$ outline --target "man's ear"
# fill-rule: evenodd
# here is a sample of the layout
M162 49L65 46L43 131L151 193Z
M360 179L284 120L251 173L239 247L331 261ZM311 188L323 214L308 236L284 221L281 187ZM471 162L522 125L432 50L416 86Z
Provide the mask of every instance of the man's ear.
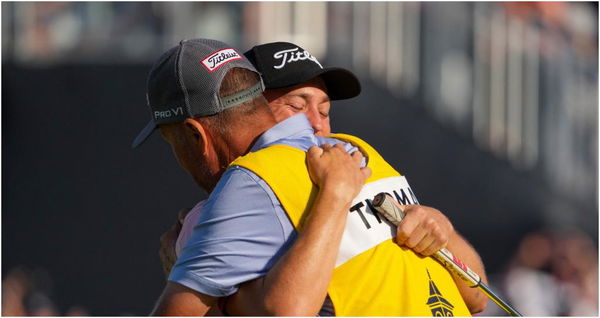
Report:
M187 118L184 122L186 128L189 134L191 134L194 139L194 142L199 146L202 151L204 155L206 155L210 146L211 142L210 134L204 125L195 119L193 118Z

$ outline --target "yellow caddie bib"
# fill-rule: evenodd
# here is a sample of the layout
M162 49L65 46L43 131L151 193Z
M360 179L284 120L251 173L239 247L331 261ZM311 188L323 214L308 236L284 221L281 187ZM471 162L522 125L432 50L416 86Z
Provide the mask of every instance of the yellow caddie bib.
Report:
M337 316L471 316L449 272L433 259L421 257L408 249L399 247L392 240L396 231L394 226L374 212L370 205L374 196L380 192L389 192L402 204L419 204L405 178L390 166L370 145L358 138L348 135L337 134L330 137L349 142L358 147L368 159L372 174L359 194L352 203L341 243L336 265L328 290ZM231 165L241 166L254 172L268 184L278 198L295 228L300 232L319 189L311 181L306 166L306 153L299 149L284 145L274 145L246 155L235 160Z

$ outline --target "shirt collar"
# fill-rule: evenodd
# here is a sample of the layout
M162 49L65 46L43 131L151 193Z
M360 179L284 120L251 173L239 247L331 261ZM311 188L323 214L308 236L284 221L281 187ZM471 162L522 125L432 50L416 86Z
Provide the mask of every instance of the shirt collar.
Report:
M314 136L314 131L305 114L297 114L280 122L263 133L255 142L250 151L253 152L261 149L267 145L271 144L278 140L296 138L307 136Z

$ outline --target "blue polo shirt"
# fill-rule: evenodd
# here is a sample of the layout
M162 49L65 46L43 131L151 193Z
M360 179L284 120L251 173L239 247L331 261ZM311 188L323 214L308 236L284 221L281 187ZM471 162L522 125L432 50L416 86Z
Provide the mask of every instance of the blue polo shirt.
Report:
M206 202L191 236L185 245L169 277L170 281L176 282L204 294L217 297L224 297L235 293L241 283L264 276L287 250L296 238L296 232L277 198L266 182L252 172L242 167L234 166L227 169ZM276 144L288 145L306 151L312 146L320 146L326 143L333 145L343 143L349 153L356 151L356 147L336 139L316 136L305 115L299 114L284 120L262 134L251 148L251 152Z

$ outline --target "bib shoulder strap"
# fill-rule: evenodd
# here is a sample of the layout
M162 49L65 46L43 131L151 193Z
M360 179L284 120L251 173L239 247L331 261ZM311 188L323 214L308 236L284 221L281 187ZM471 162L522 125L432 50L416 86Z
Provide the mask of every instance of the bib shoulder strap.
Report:
M286 212L292 223L297 229L301 229L305 219L308 215L308 211L318 191L317 187L311 181L306 165L306 153L302 150L286 145L273 145L237 158L229 165L243 167L253 172L265 181L269 186Z
M328 137L335 138L350 143L358 148L364 154L367 159L367 165L372 171L372 175L366 182L370 182L378 180L386 177L395 176L401 176L401 174L395 170L392 166L388 164L378 152L371 146L367 143L361 139L355 136L344 134L333 134Z

